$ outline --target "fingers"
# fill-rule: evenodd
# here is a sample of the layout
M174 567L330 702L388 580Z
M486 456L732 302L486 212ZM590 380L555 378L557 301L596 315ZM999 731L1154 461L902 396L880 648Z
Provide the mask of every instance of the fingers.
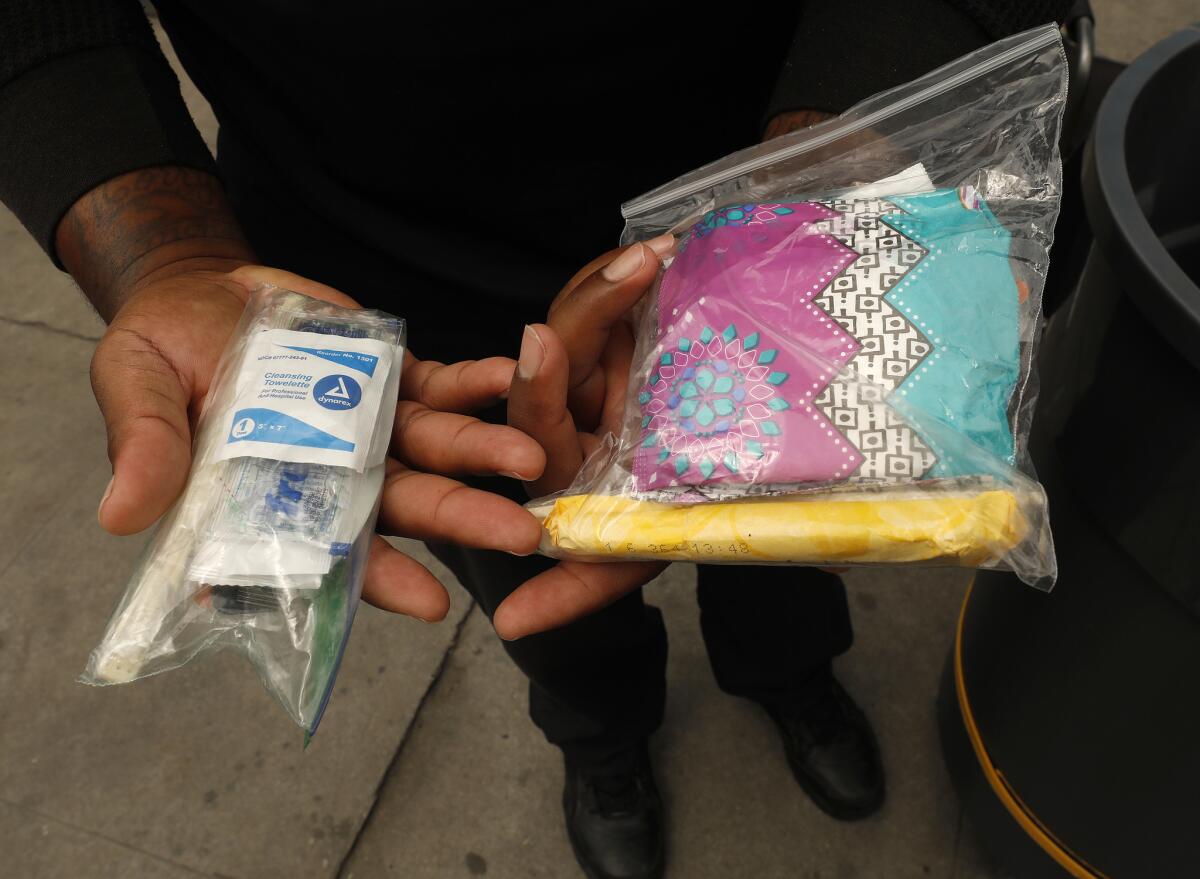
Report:
M283 270L262 266L243 266L232 272L229 276L250 291L263 284L269 284L309 296L344 307L359 308L358 304L350 297L337 289Z
M528 482L527 487L534 497L567 487L580 467L583 459L577 432L567 405L568 354L555 332L545 325L532 325L525 328L518 365L509 391L508 424L531 437L544 451L545 466L538 479Z
M590 273L576 275L551 306L548 322L562 338L571 357L570 361L568 402L578 427L592 431L600 419L605 390L604 377L596 364L607 343L611 328L623 318L653 282L661 259L673 251L674 239L668 234L615 252L604 262L598 260L589 265Z
M499 635L507 641L556 628L604 607L652 579L665 568L665 563L635 562L593 564L565 561L527 581L504 600L494 613L493 622Z
M178 374L153 343L136 332L114 326L99 343L92 361L92 386L107 427L108 452L114 475L101 501L98 513L99 524L111 533L122 535L136 533L151 525L169 506L183 489L190 463L190 431L187 411L188 395Z
M496 357L447 365L434 361L422 361L407 351L402 372L400 397L423 402L429 407L446 411L472 411L494 403L504 397L511 379L514 363L510 358ZM284 270L261 266L244 266L231 273L230 277L250 291L262 284L271 284L345 307L358 308L358 304L349 296L334 288Z
M601 357L600 366L604 376L604 391L603 404L599 420L599 427L604 431L610 431L619 434L626 404L625 397L629 382L631 365L635 346L632 330L628 324L621 322L613 327L607 347Z
M450 608L450 599L444 587L423 565L393 547L377 535L373 538L362 591L362 599L382 610L406 615L428 622L443 620Z
M637 243L623 250L612 260L558 297L552 305L548 322L561 337L570 355L570 387L575 388L591 373L606 345L612 325L622 318L653 283L662 257L670 253L674 245L674 238L669 233L645 243Z
M524 481L536 479L542 473L545 463L545 453L535 440L519 431L507 426L488 424L470 416L433 410L419 403L403 400L398 404L393 430L392 455L414 469L444 474L504 475Z
M582 383L568 390L567 404L578 430L601 434L619 428L624 413L625 403L624 395L628 385L630 368L634 350L633 330L626 321L620 320L613 324L604 350L596 367Z
M380 512L380 528L386 533L423 540L458 543L466 546L504 551L526 556L536 550L540 536L540 525L533 515L513 501L490 492L468 487L452 479L412 470L389 459Z
M576 272L562 289L557 298L567 295L595 272L614 260L626 247L617 247L605 252L592 260Z
M423 361L414 357L406 361L401 379L400 398L421 402L430 408L451 412L471 412L490 405L505 397L516 365L509 357L493 357L475 361L469 360L447 365L434 361Z

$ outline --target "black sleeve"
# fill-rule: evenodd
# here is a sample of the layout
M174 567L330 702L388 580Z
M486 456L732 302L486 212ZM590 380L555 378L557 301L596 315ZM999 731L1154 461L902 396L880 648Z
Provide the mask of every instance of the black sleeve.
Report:
M831 2L827 0L806 0L801 4L796 36L770 102L766 120L787 111L808 109L839 113L870 95L901 85L990 42L1051 21L1062 21L1076 0L895 0L891 2Z
M215 164L188 113L176 79L137 0L0 0L0 197L57 263L54 247L55 231L63 215L85 193L117 175L153 165L181 165L216 172Z

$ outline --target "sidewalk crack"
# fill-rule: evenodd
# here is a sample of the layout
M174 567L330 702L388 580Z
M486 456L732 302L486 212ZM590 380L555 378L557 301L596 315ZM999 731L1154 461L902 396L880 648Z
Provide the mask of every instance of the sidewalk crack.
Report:
M0 797L0 803L37 818L62 826L91 838L97 839L192 874L210 879L213 874L199 870L101 833L6 799Z
M417 721L425 706L437 688L447 668L450 658L456 652L462 632L476 607L476 602L472 599L455 627L453 634L429 684L420 699L389 763L372 795L371 804L359 827L333 875L339 879L345 875L349 862L373 821L383 787L393 775L404 749L413 733Z
M964 825L965 807L960 804L954 839L952 853L951 873L949 879L958 879L959 875L959 869L960 853L964 831Z
M23 319L0 315L0 322L16 326L40 330L78 340L94 343L101 339L101 335L96 335L80 333L70 330L57 327L43 321Z

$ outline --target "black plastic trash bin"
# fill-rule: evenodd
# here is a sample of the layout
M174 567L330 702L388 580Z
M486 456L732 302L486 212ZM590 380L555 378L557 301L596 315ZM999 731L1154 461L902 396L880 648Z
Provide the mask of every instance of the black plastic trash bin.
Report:
M981 843L1014 877L1109 877L1117 879L1200 876L1200 286L1200 26L1167 38L1132 64L1112 86L1098 114L1084 170L1084 196L1095 241L1076 291L1048 325L1040 363L1042 393L1030 448L1047 492L1060 567L1059 583L1049 596L1024 587L1006 574L979 573L965 601L939 699L939 722L947 764Z

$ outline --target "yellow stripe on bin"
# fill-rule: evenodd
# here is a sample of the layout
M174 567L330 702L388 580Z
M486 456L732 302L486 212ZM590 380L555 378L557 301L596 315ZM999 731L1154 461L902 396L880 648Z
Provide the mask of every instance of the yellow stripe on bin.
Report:
M957 625L954 649L954 671L956 691L962 719L981 769L991 788L1002 804L1026 834L1056 862L1076 879L1110 879L1107 875L1101 872L1072 851L1056 837L1020 798L999 769L993 763L984 745L969 704L964 678L962 645L965 616L974 586L973 578L963 601Z

